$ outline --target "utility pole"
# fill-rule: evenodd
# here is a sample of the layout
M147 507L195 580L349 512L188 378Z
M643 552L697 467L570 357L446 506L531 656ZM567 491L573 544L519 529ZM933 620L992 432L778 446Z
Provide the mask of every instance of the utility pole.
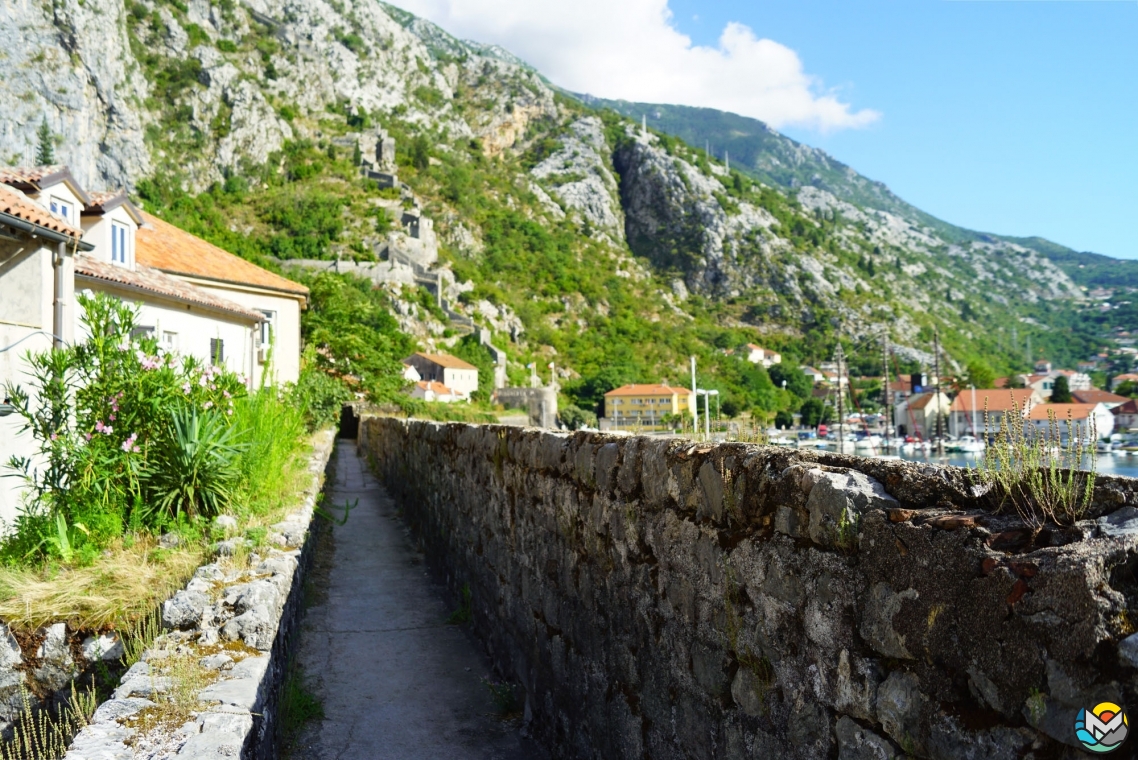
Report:
M837 347L835 353L835 358L837 373L838 439L838 453L842 453L844 448L844 420L843 397L842 382L843 374L844 352L839 336Z
M885 430L886 434L885 445L885 450L887 454L889 450L890 434L890 425L892 418L892 407L889 390L888 332L886 329L883 333L883 360L884 364L883 385L883 400L885 412Z
M694 402L693 423L694 421L693 431L698 438L699 428L699 421L698 401L696 379L696 358L694 355L690 357L691 364L692 398Z
M942 413L941 400L941 393L939 365L939 339L938 330L934 325L934 370L936 377L935 390L936 394L937 424L937 454L943 453Z

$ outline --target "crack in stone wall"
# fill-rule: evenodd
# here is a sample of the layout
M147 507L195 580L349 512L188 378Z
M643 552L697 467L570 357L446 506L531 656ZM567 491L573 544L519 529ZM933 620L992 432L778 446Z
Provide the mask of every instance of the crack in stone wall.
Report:
M1138 705L1138 639L1131 622L1138 613L1138 481L1101 478L1087 519L1069 528L1046 531L1030 547L1015 516L993 512L989 496L964 470L739 444L698 445L683 441L373 418L362 422L360 444L438 570L445 573L455 591L470 584L474 628L499 668L523 688L529 730L561 758L635 757L952 758L1064 757L1076 745L1073 724L1077 710L1105 700Z

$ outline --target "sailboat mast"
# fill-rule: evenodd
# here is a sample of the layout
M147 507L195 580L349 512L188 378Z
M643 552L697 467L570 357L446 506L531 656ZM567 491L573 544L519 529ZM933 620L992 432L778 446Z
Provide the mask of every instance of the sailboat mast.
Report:
M885 451L888 452L890 439L890 429L892 418L892 407L889 390L888 341L888 330L883 332L883 404L885 412L885 430L886 436L885 447Z
M939 365L939 334L937 328L934 326L934 370L936 378L935 388L936 396L937 420L937 446L938 452L943 451L942 410L940 404L941 393Z
M844 446L844 427L843 398L842 381L843 373L844 351L839 337L837 348L835 354L837 373L838 427L838 453L842 453Z

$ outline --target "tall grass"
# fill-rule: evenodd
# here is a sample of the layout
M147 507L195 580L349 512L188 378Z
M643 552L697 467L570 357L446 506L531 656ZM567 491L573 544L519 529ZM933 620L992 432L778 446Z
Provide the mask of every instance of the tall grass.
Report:
M1085 426L1069 418L1065 421L1067 434L1065 443L1060 422L1051 411L1046 427L1038 428L1024 420L1026 411L1013 402L1012 409L1004 414L1002 428L987 449L980 470L980 479L992 486L1001 509L1009 503L1036 534L1049 521L1059 525L1072 524L1083 517L1091 501L1096 473L1095 456L1090 456L1091 470L1079 469L1086 455L1094 453L1093 444L1097 437L1092 417ZM990 431L988 412L985 408L985 428Z
M237 500L244 512L254 514L273 509L294 492L304 474L303 454L307 447L307 430L303 410L278 395L277 388L265 387L235 401L232 425L244 447L237 459L236 465L240 473L241 495Z

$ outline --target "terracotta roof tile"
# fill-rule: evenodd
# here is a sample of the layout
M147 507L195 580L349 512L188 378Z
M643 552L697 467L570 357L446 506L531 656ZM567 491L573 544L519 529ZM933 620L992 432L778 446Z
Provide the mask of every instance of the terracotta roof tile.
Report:
M1084 390L1072 391L1072 396L1075 402L1079 403L1092 404L1096 403L1117 404L1125 403L1128 399L1127 397L1111 393L1107 391L1096 389Z
M1027 406L1033 403L1032 398L1035 390L1029 388L1025 389L975 389L975 408L972 404L973 393L970 389L961 392L952 403L951 412L959 412L982 411L986 408L990 411L1006 412L1011 410L1014 406L1022 411Z
M6 167L0 166L0 182L24 190L38 191L44 186L48 186L63 182L68 183L80 201L85 204L89 201L89 196L72 174L68 166L64 165L47 165L36 167Z
M1080 420L1087 419L1099 404L1092 403L1049 403L1035 406L1029 414L1028 419L1035 421L1048 421L1053 414L1057 422L1063 422L1069 417L1074 420Z
M660 384L629 384L607 392L604 396L657 396L677 394L691 396L691 390L683 387L678 387Z
M477 368L470 364L456 357L446 354L429 354L421 352L416 353L402 361L406 363L416 356L421 357L432 363L445 368L477 370Z
M449 387L438 381L419 381L416 384L421 390L433 392L437 395L456 395Z
M140 264L134 271L104 262L83 254L75 256L75 275L114 283L145 292L228 312L246 319L258 322L263 321L263 316L238 304L216 296L179 279L166 274L156 269Z
M0 185L0 212L9 214L22 220L59 233L67 235L77 240L82 239L82 231L72 226L59 217L51 213L17 189Z
M146 224L136 232L136 262L173 274L263 288L308 297L308 288L264 269L147 213L142 213Z

